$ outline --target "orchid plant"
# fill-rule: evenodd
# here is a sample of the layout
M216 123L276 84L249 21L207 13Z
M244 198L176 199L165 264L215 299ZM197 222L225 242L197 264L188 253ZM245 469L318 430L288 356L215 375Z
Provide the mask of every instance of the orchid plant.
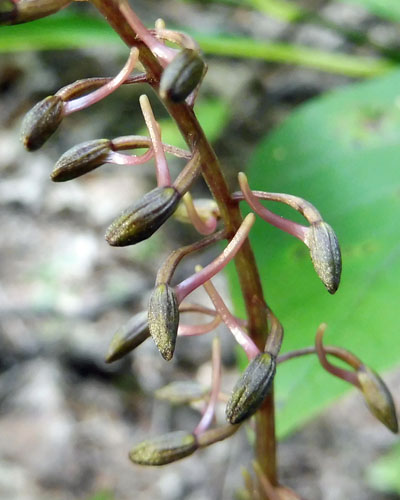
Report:
M156 20L154 29L147 29L126 0L90 0L129 48L126 64L114 78L90 78L77 81L40 101L25 117L22 128L22 140L27 151L37 150L48 140L69 114L82 110L105 98L121 86L145 83L156 93L178 126L187 144L187 150L162 142L162 132L147 96L141 95L139 102L148 132L147 136L130 135L109 139L96 139L77 145L62 155L51 174L53 182L69 181L108 163L119 165L142 165L154 158L157 186L129 207L112 222L106 232L106 241L113 246L124 246L136 244L150 237L174 214L181 221L191 224L200 235L197 241L176 250L160 265L147 311L140 312L114 334L105 361L111 363L127 355L150 337L165 360L172 360L178 337L205 335L215 330L220 323L224 323L248 358L247 368L239 377L230 395L221 392L221 347L217 336L212 340L212 372L211 389L205 393L194 384L172 383L157 392L158 397L187 404L199 399L206 401L196 429L173 432L146 440L132 447L129 457L135 464L157 466L176 461L194 453L199 449L229 438L245 423L254 420L255 443L253 469L245 470L242 499L299 499L293 491L279 483L277 467L273 381L282 363L301 356L317 354L322 368L356 387L361 391L370 410L392 433L399 430L392 396L381 378L354 355L342 348L323 344L323 335L326 325L321 325L316 334L314 345L280 355L284 330L279 320L268 306L263 294L259 273L248 237L256 216L299 239L308 247L315 271L329 293L334 294L339 287L341 272L341 252L335 232L311 203L294 195L258 191L251 188L244 173L239 174L237 192L229 190L220 164L196 117L195 110L196 99L207 68L196 41L184 33L167 29L163 20ZM0 0L0 23L5 24L22 23L52 14L68 5L71 0ZM212 282L212 278L223 270L232 259L235 263L247 314L246 319L239 318L230 310ZM194 273L177 284L174 280L175 270L183 258L223 240L227 242L221 254L203 268L197 266ZM306 226L280 216L263 206L263 200L286 204L304 217ZM201 176L206 181L211 196L208 200L191 198L191 188ZM190 293L203 286L214 307L208 308L187 300ZM168 154L180 158L186 162L178 176L172 179L168 163ZM181 316L194 312L204 316L206 321L197 325L183 323ZM226 423L216 423L216 406L226 404ZM243 218L240 208L240 203L246 203L253 211ZM145 149L145 154L131 154L135 149ZM340 359L340 366L333 364L331 358Z

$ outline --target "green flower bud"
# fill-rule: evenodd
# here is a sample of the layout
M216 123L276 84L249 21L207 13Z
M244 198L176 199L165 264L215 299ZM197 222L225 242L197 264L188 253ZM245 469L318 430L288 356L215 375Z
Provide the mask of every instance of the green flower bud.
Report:
M266 351L257 355L249 364L237 382L234 388L226 409L227 420L232 424L237 424L253 415L261 405L265 399L270 389L275 374L276 366L276 358Z
M313 265L320 279L331 294L334 294L338 288L340 280L342 267L340 247L336 236L331 226L322 221L311 224L305 243L309 247Z
M184 101L200 82L205 69L205 64L198 52L192 49L182 49L173 59L163 71L160 82L160 94L162 98L168 98L175 102L180 102Z
M58 11L62 8L71 3L71 0L14 0L16 1L8 0L0 0L0 25L5 24L16 24L23 23L42 18L52 14Z
M181 459L194 453L198 446L194 435L183 431L176 431L148 440L142 442L135 447L130 451L129 456L132 462L142 465L158 466L167 464Z
M148 193L121 214L108 228L105 237L109 244L113 246L125 246L137 243L148 238L171 216L180 200L181 196L173 187L158 187Z
M148 313L148 324L150 333L157 347L164 359L168 360L172 359L173 354L175 347L176 340L179 321L179 307L174 290L167 284L160 284L154 290L150 298Z
M173 404L179 405L186 404L203 399L207 393L207 389L196 381L175 381L159 389L155 392L155 396L159 399L165 400Z
M386 427L394 433L398 433L398 422L395 408L392 396L386 385L379 375L365 365L363 365L357 372L358 381L359 381L364 398L370 410L376 418L382 422Z
M22 141L25 147L29 151L34 151L40 148L57 129L63 118L63 110L64 104L61 98L57 96L48 96L33 107L26 115L22 124Z
M142 311L134 316L123 326L116 331L111 341L106 358L106 362L110 363L120 359L144 342L150 335L148 327L147 315L147 311Z
M75 146L64 153L57 162L53 171L51 174L51 179L55 182L61 182L70 180L85 174L95 169L105 163L108 155L111 150L111 141L107 139L99 139L85 142Z

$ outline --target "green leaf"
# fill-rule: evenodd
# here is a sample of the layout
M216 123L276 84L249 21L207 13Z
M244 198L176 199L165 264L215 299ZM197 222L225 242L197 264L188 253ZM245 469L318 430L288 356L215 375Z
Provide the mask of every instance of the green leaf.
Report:
M244 3L263 13L276 18L287 22L291 22L295 21L301 17L304 12L302 8L298 6L293 2L291 2L284 0L246 0Z
M78 15L67 12L61 12L54 15L35 21L23 24L12 26L0 26L0 52L30 51L33 50L53 50L77 48L95 46L107 46L111 44L120 44L123 50L124 46L118 36L102 18L98 17L83 15Z
M400 494L400 444L398 444L386 455L381 458L368 469L367 475L369 484L376 489L383 492Z
M400 2L397 0L342 0L343 2L350 3L356 3L361 5L374 14L383 18L387 19L391 21L395 21L400 22Z
M400 260L399 223L400 198L399 177L400 151L400 71L389 76L338 90L302 106L261 143L251 163L248 180L252 189L295 194L311 201L334 228L341 244L343 256L342 282L336 295L330 296L315 274L305 245L258 219L251 238L261 270L268 303L285 327L284 352L313 344L315 332L320 323L327 322L329 327L324 342L348 348L375 370L388 369L400 360L397 334L399 298ZM277 385L278 431L282 437L319 412L347 389L347 385L324 372L313 355L284 363L277 370ZM297 213L276 203L269 203L270 209L302 222ZM242 314L236 278L232 278L232 290L236 304Z
M216 34L195 33L188 31L199 43L203 51L207 54L238 58L249 58L288 64L301 65L320 70L355 77L370 77L386 73L394 67L393 63L385 60L368 57L360 57L346 54L325 52L306 47L290 44L264 42L247 38ZM113 45L121 47L121 51L127 49L110 27L100 18L84 15L80 16L66 12L61 12L53 16L22 25L0 27L0 52L10 52L28 50L60 49L99 46L101 47Z
M240 58L248 58L287 64L302 65L315 69L355 77L370 77L384 74L395 66L389 61L367 57L361 57L345 54L328 52L297 45L282 43L263 42L243 37L218 36L195 34L196 39L205 53Z

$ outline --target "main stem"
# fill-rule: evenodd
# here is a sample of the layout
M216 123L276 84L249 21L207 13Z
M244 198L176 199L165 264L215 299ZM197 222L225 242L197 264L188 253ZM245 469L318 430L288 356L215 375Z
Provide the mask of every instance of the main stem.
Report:
M226 229L227 239L231 239L241 224L242 218L238 205L232 198L215 152L208 141L192 109L184 103L177 104L164 100L164 104L177 124L191 151L198 150L200 154L202 163L201 171L204 178L219 207L221 215ZM235 259L235 263L247 312L249 333L252 338L260 349L264 348L268 330L266 305L263 297L263 293L259 274L252 249L247 239ZM117 0L91 0L124 42L130 47L138 47L140 51L140 60L146 70L149 77L149 82L157 93L162 70L161 66L150 50L139 40L120 12ZM271 391L260 410L256 413L256 437L255 452L256 458L264 473L273 485L277 485L276 446L273 391Z

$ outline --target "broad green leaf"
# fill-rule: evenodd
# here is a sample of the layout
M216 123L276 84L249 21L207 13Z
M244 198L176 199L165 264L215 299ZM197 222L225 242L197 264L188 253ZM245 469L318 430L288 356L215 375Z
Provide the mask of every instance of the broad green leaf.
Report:
M391 21L395 21L400 22L400 2L397 0L342 0L343 2L348 3L356 3L361 5L374 14L383 18L387 19Z
M391 452L381 458L369 468L367 475L369 484L376 489L383 492L400 494L400 443L391 450Z
M315 331L321 322L328 323L325 342L349 349L376 370L388 369L400 360L398 333L398 318L400 283L400 173L400 71L389 76L338 90L302 106L260 144L250 165L249 180L252 189L295 194L311 201L334 228L341 243L343 258L342 283L336 295L331 296L319 281L313 269L307 249L302 243L258 219L251 238L262 275L262 279L268 302L285 327L284 352L313 344ZM348 388L346 384L325 373L313 355L288 362L278 368L277 381L278 430L282 437L319 412ZM283 209L275 202L269 207L282 215L302 220L287 207ZM242 313L236 280L231 272L235 302Z
M326 52L292 44L265 42L243 37L230 36L221 34L194 33L187 30L198 42L203 51L208 54L239 58L249 58L288 64L301 65L320 70L355 77L370 77L383 74L394 68L394 64L386 60L367 57L360 57L346 54ZM26 24L0 27L0 52L12 52L26 50L63 49L96 46L101 47L115 45L122 50L126 49L115 33L101 18L84 15L80 16L66 12L61 12L56 15Z

